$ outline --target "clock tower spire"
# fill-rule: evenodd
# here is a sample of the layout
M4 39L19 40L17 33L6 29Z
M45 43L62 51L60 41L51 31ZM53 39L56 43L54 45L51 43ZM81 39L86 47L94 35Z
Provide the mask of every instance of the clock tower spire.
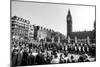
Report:
M68 13L66 18L67 22L67 36L71 36L70 35L72 31L72 18L71 13L69 8Z

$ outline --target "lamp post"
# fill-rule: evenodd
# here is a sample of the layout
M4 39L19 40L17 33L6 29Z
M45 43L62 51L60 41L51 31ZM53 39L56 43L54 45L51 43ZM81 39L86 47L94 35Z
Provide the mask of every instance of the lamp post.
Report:
M77 37L75 35L75 43L77 43Z
M54 37L52 37L52 43L54 43Z
M58 43L60 43L60 37L58 37Z
M87 38L87 43L90 44L90 39L88 35Z
M70 43L70 36L68 36L68 43Z

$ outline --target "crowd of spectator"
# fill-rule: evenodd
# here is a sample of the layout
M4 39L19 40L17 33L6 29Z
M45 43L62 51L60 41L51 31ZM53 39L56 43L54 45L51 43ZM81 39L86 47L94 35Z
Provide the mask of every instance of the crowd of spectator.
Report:
M20 66L35 65L50 64L65 63L69 63L84 62L94 61L96 60L95 55L95 46L93 47L89 46L89 44L85 43L86 44L82 43L69 43L71 44L66 43L62 44L61 42L60 44L54 43L43 43L39 44L38 45L36 44L15 44L11 45L11 66ZM93 60L89 60L89 57L93 57ZM76 58L73 56L76 55L78 55L78 58ZM73 55L69 55L71 54L75 54Z

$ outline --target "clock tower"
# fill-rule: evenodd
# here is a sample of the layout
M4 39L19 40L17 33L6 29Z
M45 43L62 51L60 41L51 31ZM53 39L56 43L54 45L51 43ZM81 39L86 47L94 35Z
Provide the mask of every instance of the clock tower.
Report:
M71 36L70 35L72 31L72 17L69 9L68 12L66 19L67 21L67 36Z

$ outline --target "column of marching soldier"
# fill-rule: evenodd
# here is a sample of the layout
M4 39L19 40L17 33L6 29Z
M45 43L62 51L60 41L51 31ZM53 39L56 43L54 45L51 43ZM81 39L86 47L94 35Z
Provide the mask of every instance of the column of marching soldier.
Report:
M78 43L74 43L72 44L68 44L70 45L66 46L66 49L71 52L75 52L78 53L76 52L81 53L86 53L84 52L88 53L89 51L89 45L88 44Z

